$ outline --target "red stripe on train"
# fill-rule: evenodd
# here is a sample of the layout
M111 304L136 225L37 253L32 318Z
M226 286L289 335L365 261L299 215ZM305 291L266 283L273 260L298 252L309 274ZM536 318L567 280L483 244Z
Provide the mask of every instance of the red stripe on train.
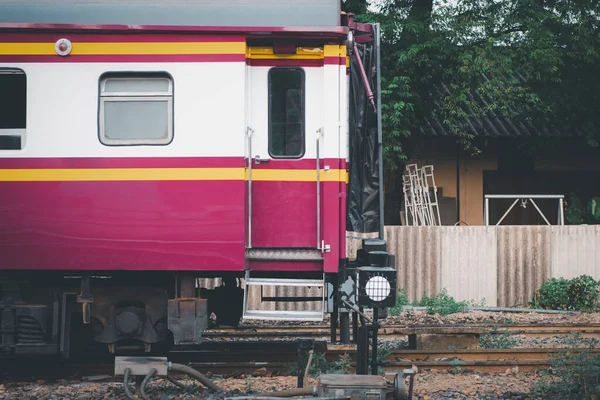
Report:
M41 63L45 62L66 63L91 63L110 62L114 63L121 62L215 62L244 62L245 58L245 54L157 54L117 55L106 54L108 55L71 55L66 57L62 57L57 55L0 55L0 62L9 63Z
M92 158L84 157L73 157L71 158L0 158L0 169L52 169L75 168L81 169L88 168L242 168L246 165L244 157L96 157ZM316 159L302 159L300 160L273 160L267 164L260 164L259 169L316 169ZM326 158L321 160L322 165L330 165L331 168L336 168L338 164L345 170L345 159Z

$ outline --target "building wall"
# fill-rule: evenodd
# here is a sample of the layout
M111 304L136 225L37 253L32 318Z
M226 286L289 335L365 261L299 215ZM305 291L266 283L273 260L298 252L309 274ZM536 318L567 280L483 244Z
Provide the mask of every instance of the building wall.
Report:
M484 196L483 181L483 174L485 170L496 170L496 158L490 156L485 158L475 159L460 159L458 162L458 176L459 210L460 222L470 225L483 225L484 221L483 196ZM444 197L457 198L457 164L456 155L449 156L439 155L430 155L422 154L417 157L414 157L409 160L409 164L416 164L420 167L427 165L433 165L435 179L438 190L441 189ZM459 221L455 218L454 223Z
M458 221L466 225L475 226L484 225L484 194L561 194L568 198L570 193L574 192L583 197L600 196L600 182L597 178L600 171L600 151L579 140L569 140L549 139L544 148L540 147L527 154L517 151L520 141L513 139L508 145L505 141L490 139L479 156L472 157L458 152L456 145L450 140L442 138L428 138L418 143L412 151L413 156L407 163L420 166L433 165L437 185L445 197L456 199L458 189L459 219L454 211L450 219L445 221L442 215L443 225L452 225ZM535 225L544 223L531 206L526 209L514 209L502 224L509 225ZM513 200L494 200L490 205L491 222L493 225L510 206ZM537 201L545 216L555 225L557 218L557 206L552 200Z

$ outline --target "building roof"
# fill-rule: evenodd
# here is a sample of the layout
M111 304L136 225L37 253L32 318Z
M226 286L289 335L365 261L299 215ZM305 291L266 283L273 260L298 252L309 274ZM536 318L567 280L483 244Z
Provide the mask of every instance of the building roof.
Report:
M478 137L580 137L590 135L589 131L585 128L569 126L561 121L558 117L550 113L542 113L538 110L534 110L539 118L535 121L529 118L518 117L516 113L511 111L504 113L500 110L488 110L483 116L476 116L472 109L464 110L468 117L462 121L461 127L469 134ZM455 136L458 134L451 127L441 122L437 112L440 106L439 98L442 94L450 93L447 85L442 84L435 88L435 94L431 94L429 104L434 105L420 117L419 133L425 136ZM486 109L492 100L488 95L484 95L473 89L469 94L479 107ZM517 73L516 78L524 82L525 78ZM483 79L489 79L485 75Z

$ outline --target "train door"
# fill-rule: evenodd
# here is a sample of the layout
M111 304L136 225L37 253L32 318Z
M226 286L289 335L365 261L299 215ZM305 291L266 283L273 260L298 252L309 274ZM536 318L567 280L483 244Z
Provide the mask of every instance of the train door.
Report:
M286 60L285 65L260 65L248 67L247 141L248 171L248 225L247 244L249 248L260 249L319 250L321 232L319 167L320 145L323 128L323 68L294 65L293 60Z

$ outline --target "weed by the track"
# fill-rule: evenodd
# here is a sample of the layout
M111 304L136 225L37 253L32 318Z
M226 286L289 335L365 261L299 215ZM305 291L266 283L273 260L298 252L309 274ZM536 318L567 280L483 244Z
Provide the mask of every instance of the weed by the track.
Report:
M351 363L350 356L347 354L339 355L338 360L328 362L323 353L314 353L312 359L308 374L311 377L317 377L322 374L347 374L350 370L351 366L350 361ZM298 370L297 365L289 365L287 369L290 375L298 375Z
M480 307L484 305L485 301L476 304L474 301L458 301L448 294L445 288L441 292L431 297L424 293L420 301L416 301L412 303L413 306L422 307L426 307L428 314L435 314L448 315L461 312L466 312L471 307ZM402 311L402 307L410 304L404 290L398 288L395 306L389 309L389 314L393 316L399 316Z
M480 337L479 343L482 348L489 349L509 349L519 345L521 341L513 335L507 330L498 330L495 326L491 331Z
M598 398L600 395L600 354L595 349L593 345L586 347L582 346L582 340L580 334L569 336L569 347L551 356L552 367L550 371L546 376L539 380L532 390L532 394L537 398L552 400L555 399L583 399Z

